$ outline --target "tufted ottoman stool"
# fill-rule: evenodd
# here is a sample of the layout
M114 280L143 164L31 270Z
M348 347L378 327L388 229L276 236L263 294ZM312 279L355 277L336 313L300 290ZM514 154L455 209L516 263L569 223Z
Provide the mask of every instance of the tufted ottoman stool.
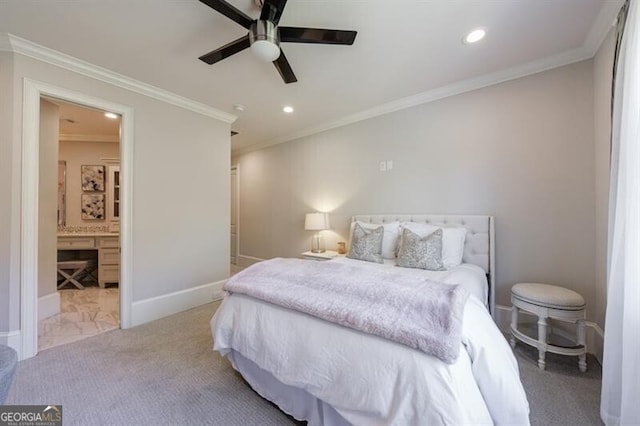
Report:
M545 369L545 352L550 352L562 355L578 356L579 360L578 364L581 372L585 372L587 368L586 359L585 329L586 305L582 296L576 292L562 287L545 284L531 283L520 283L513 286L511 292L512 311L511 330L512 336L510 342L513 348L516 343L516 339L537 348L539 353L538 365L540 369ZM548 343L548 337L547 318L551 318L576 323L576 346L570 347L557 346ZM538 340L534 339L518 330L518 318L519 310L524 310L538 315Z

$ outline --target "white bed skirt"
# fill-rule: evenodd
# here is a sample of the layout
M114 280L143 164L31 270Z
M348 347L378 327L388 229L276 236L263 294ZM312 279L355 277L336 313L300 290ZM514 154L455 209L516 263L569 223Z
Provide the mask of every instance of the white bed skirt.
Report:
M346 426L350 425L335 409L328 404L316 398L305 390L284 384L278 380L270 373L260 367L236 351L231 350L226 356L233 366L259 395L275 404L284 412L298 420L307 420L310 426L318 425L331 426Z

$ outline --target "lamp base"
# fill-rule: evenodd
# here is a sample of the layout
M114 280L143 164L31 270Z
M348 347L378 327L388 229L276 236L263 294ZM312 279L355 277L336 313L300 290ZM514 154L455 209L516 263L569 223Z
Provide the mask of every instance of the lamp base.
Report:
M318 233L316 233L312 239L312 243L311 250L312 253L323 253L327 250L325 250L323 240L321 235L319 231Z

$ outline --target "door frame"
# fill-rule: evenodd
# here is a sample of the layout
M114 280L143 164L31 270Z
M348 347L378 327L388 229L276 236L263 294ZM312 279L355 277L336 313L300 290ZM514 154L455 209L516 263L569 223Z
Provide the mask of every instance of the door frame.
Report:
M240 211L240 164L236 164L231 166L230 170L232 171L235 170L236 178L236 189L235 209L236 215L235 219L236 227L235 237L236 241L236 251L235 255L236 263L236 267L240 262L239 256L240 250L240 240L239 235L240 225L239 226Z
M24 77L23 94L22 137L21 210L22 214L21 229L21 258L20 265L21 311L20 315L21 327L21 360L37 355L38 319L38 226L39 158L40 100L44 96L116 113L121 115L120 153L121 181L121 215L120 229L121 265L119 286L120 300L120 328L131 328L132 280L132 247L132 210L133 125L134 115L131 107Z

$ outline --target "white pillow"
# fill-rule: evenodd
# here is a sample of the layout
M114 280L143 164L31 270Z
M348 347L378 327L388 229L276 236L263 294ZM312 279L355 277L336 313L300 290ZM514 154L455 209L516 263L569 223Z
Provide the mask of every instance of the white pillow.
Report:
M414 222L402 222L400 227L408 229L422 237L429 235L438 229L443 229L442 248L442 261L446 269L449 269L461 264L464 251L464 246L467 230L466 228L450 227L440 227L430 224Z
M358 221L356 222L352 222L350 226L349 241L352 241L353 237L353 230L356 223L366 229L374 229L383 226L384 230L381 253L383 258L388 259L395 259L397 255L398 246L400 238L400 224L398 221L382 224L376 224Z

